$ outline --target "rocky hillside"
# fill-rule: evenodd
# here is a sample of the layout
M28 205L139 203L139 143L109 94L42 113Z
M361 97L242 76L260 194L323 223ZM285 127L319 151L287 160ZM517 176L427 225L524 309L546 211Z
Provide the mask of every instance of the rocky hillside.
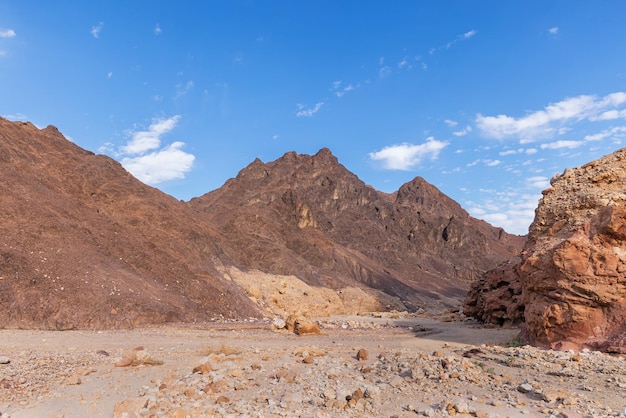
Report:
M219 189L190 202L182 202L136 180L112 159L86 151L65 139L54 126L39 130L33 124L0 120L0 307L0 326L57 329L80 328L129 327L148 323L209 321L223 318L236 320L298 309L314 302L329 313L336 302L347 309L437 309L459 305L469 281L520 250L522 239L472 218L455 203L419 177L391 196L377 192L340 165L328 149L311 156L289 153L273 163L254 162Z
M586 347L604 351L626 353L626 148L578 168L570 169L552 179L550 188L544 191L519 262L489 273L479 282L474 285L465 304L465 313L492 322L515 321L523 317L525 334L529 341L541 346L565 349Z
M0 118L0 314L1 327L27 327L55 329L109 327L130 327L138 324L177 321L206 321L217 317L242 318L257 314L257 309L239 289L216 273L211 259L223 256L216 232L199 220L187 205L138 181L113 160L84 150L64 138L55 127L40 130L30 123L9 122Z
M190 201L190 205L204 215L206 221L226 236L233 249L229 256L238 266L285 275L293 275L311 285L338 289L345 286L368 286L397 297L410 309L457 306L458 300L464 296L469 282L494 265L518 253L523 238L508 234L468 215L459 205L420 177L404 185L395 194L383 194L366 185L337 161L329 149L322 149L315 155L301 155L291 152L277 160L266 164L257 159L219 189Z

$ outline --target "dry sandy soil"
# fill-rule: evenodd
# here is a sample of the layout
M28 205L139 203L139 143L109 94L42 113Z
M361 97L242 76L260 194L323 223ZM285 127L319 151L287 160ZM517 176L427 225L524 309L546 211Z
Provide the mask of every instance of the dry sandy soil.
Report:
M301 336L271 329L271 323L219 324L157 327L131 330L97 331L48 331L0 330L0 376L0 417L191 417L214 416L247 417L391 417L437 416L523 417L593 417L626 416L626 358L585 351L579 353L544 351L528 347L515 347L517 329L490 328L456 317L438 318L381 314L374 316L345 316L319 319L322 334Z

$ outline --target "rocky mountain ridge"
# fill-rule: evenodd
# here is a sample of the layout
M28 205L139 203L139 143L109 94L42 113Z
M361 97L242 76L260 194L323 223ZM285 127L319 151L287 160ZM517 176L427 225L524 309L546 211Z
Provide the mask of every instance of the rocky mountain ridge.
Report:
M368 308L441 309L458 305L471 279L520 251L522 239L471 217L457 204L419 177L391 196L372 189L343 167L327 148L312 156L288 153L280 159L266 164L257 159L219 189L188 202L179 201L136 180L112 159L86 151L65 139L55 127L40 129L31 124L0 119L0 229L0 323L3 327L44 328L49 329L134 327L140 324L258 318L272 312L275 304L294 311L307 305L307 290L292 308L283 304L284 289L296 289L295 282L306 283L311 292L327 288L339 295L345 288L344 306L356 305L367 298ZM261 274L283 287L251 286Z

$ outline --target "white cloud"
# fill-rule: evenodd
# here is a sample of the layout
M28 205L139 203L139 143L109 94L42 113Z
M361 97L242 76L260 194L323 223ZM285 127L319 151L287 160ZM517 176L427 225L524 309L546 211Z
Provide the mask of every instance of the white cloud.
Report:
M470 30L462 35L462 39L468 39L476 35L477 31L475 30Z
M195 156L182 150L184 143L180 141L176 141L161 148L161 137L174 129L180 119L180 114L169 118L155 119L148 129L143 131L135 131L131 133L131 139L126 145L119 148L119 152L115 153L111 144L106 144L101 148L101 152L111 152L121 158L121 164L132 174L140 180L148 184L157 184L168 180L184 178L185 174L191 170Z
M373 161L382 161L384 168L392 170L410 170L418 164L425 158L436 159L442 149L446 147L448 143L444 141L439 141L430 136L425 143L417 145L406 143L385 147L382 150L368 154Z
M297 117L311 117L315 115L322 107L325 104L322 102L318 102L314 107L310 108L306 108L306 106L301 104L298 104L298 109L299 109L296 114Z
M595 118L592 120L607 120L622 119L626 119L626 110L618 110L620 111L613 109L615 110L610 110L602 113L600 114Z
M597 141L605 139L613 136L622 137L626 134L626 126L618 126L620 127L615 127L611 129L605 130L599 133L585 136L584 139L587 141Z
M532 187L538 188L542 190L550 187L550 183L548 178L544 176L536 176L526 179L527 184Z
M482 192L495 194L493 198L487 198L479 202L466 202L465 205L471 215L484 220L495 226L500 227L513 234L524 235L528 233L528 229L534 218L535 214L535 210L541 197L541 193L520 193L516 191L495 193L488 190L481 190Z
M157 23L155 26L153 31L155 35L159 35L162 31L162 30L159 24Z
M398 68L403 69L401 68L408 67L406 68L411 68L411 66L408 61L407 58L403 58L398 64Z
M450 119L447 119L443 121L447 126L452 127L454 127L458 125L458 122Z
M501 164L501 160L481 159L477 159L470 162L465 166L469 167L473 167L481 163L487 166L492 167Z
M132 174L140 180L148 184L157 184L170 180L184 178L186 172L190 171L194 160L195 156L181 150L185 143L177 141L157 151L136 157L127 157L122 159L121 164Z
M523 151L525 150L521 148L515 150L511 149L498 152L500 156L505 156L512 155L525 152Z
M453 132L453 135L458 137L467 135L468 133L472 131L472 127L468 125L464 129L457 131Z
M14 30L12 29L0 29L0 38L12 38L16 37L16 34Z
M25 115L21 113L14 113L16 114L11 114L1 115L6 119L12 121L24 121L24 122L29 120L29 118Z
M161 142L161 136L171 131L176 125L180 119L180 115L177 115L167 119L155 119L147 131L137 131L133 133L131 141L125 146L121 147L121 151L125 154L141 154L159 147Z
M559 102L546 106L544 110L536 111L519 118L501 114L497 116L485 116L478 114L476 118L476 123L480 130L487 136L501 139L509 136L526 137L551 137L558 131L553 125L557 123L576 122L587 119L591 121L598 120L609 108L618 106L626 102L626 92L615 92L599 99L595 96L585 95L565 99Z
M548 29L548 33L551 35L557 35L559 31L559 28L557 27L552 27Z
M560 140L550 143L545 143L540 145L540 149L558 149L567 148L571 149L576 148L584 144L584 141L568 140Z
M471 38L477 34L477 30L471 30L469 31L464 33L457 36L454 40L447 43L441 48L447 49L451 48L453 45L461 41L463 41ZM428 52L432 55L436 50L435 47Z
M98 25L92 26L92 27L90 32L95 39L99 38L99 35L103 28L104 24L103 22L99 22Z

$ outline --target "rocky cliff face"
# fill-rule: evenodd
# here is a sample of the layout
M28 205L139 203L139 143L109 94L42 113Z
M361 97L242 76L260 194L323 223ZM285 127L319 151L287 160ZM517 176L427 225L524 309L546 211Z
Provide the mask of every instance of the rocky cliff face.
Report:
M552 179L550 188L544 191L519 263L510 265L502 272L490 272L483 280L483 285L491 286L491 291L480 290L481 283L475 284L466 301L465 312L493 322L493 318L501 317L514 322L518 317L507 312L524 312L524 333L529 342L542 346L562 349L587 347L604 351L626 353L626 148L612 154L578 168L568 170ZM502 295L516 295L507 301Z
M334 288L345 286L367 286L400 298L408 309L456 307L465 294L468 284L486 270L518 253L523 239L471 217L456 203L420 177L402 186L396 194L383 194L365 184L341 165L328 149L323 149L313 156L288 153L278 160L266 164L257 159L221 188L191 201L190 205L204 215L206 219L228 238L234 251L228 254L241 267L295 276L312 285Z

